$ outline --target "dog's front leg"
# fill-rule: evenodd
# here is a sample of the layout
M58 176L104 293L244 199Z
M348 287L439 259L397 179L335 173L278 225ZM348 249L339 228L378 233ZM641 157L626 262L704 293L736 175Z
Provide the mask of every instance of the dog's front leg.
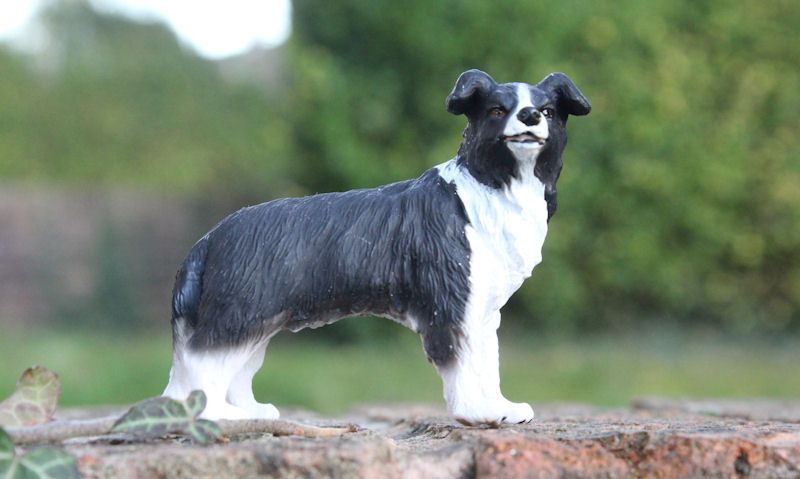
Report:
M531 406L526 403L513 403L503 396L500 389L499 368L499 354L497 332L500 322L500 312L493 312L488 318L467 318L464 325L464 336L456 357L449 364L436 366L443 381L445 399L449 411L458 421L468 425L482 424L521 423L530 422L534 416Z

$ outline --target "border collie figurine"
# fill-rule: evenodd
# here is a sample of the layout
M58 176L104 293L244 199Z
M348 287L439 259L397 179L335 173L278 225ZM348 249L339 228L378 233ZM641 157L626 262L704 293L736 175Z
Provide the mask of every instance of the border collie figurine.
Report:
M276 407L255 401L251 380L261 367L268 342L277 331L318 327L348 316L373 315L390 318L420 334L424 350L443 380L444 396L451 415L464 424L528 423L535 416L530 404L507 401L500 390L497 334L501 308L541 260L541 250L550 218L556 210L556 183L561 170L568 115L588 115L591 105L566 75L554 72L535 85L520 83L497 84L487 73L471 69L460 76L446 101L448 112L467 116L468 122L457 157L413 179L376 188L277 200L242 209L227 217L195 244L177 273L172 302L173 363L165 395L182 400L194 389L204 390L208 402L202 416L212 419L278 418Z

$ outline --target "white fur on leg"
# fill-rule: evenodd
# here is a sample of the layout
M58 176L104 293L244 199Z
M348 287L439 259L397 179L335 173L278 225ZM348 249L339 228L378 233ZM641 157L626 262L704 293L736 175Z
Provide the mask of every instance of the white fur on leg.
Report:
M266 348L268 344L268 339L255 349L250 358L236 375L233 379L228 390L227 398L230 403L246 410L255 418L268 419L279 419L279 411L271 404L265 404L257 402L252 391L252 381L255 374L261 367L263 363Z
M188 380L191 390L201 389L206 395L207 403L205 410L201 413L201 417L214 420L223 419L245 419L250 418L249 412L243 408L232 405L227 400L227 392L235 376L242 368L252 353L251 348L246 347L226 350L200 352L182 351L182 360L188 375Z
M443 381L445 401L451 414L459 421L469 425L484 423L494 424L530 422L534 416L531 406L525 403L514 403L506 399L501 393L499 375L499 355L496 331L500 322L500 315L498 311L485 322L468 321L465 325L465 338L454 364L437 369Z
M186 398L192 390L188 380L189 375L184 363L183 356L183 352L186 347L187 337L184 318L177 318L175 324L174 328L173 349L173 362L170 371L168 384L165 389L162 395L173 399L182 400Z
M470 221L465 231L470 247L470 290L462 325L464 340L453 364L437 369L443 381L445 399L451 413L460 420L467 423L527 422L533 419L533 411L529 404L510 402L501 394L499 380L499 356L496 331L500 322L500 309L541 261L541 249L547 233L547 204L544 198L545 186L535 175L534 165L541 149L537 142L531 145L513 145L512 151L520 163L520 175L503 188L491 188L480 183L455 159L438 166L440 176L446 181L454 184ZM518 121L509 121L505 136L530 131L541 138L548 138L546 121L530 128ZM531 105L529 92L518 87L520 100L517 110Z
M206 394L207 404L200 417L213 420L224 419L246 419L261 418L274 419L278 417L278 411L271 404L258 404L252 394L251 382L254 375L262 364L267 341L231 348L200 352L193 352L186 347L187 337L179 319L173 350L173 364L170 374L170 382L162 395L183 401L192 390L201 390Z

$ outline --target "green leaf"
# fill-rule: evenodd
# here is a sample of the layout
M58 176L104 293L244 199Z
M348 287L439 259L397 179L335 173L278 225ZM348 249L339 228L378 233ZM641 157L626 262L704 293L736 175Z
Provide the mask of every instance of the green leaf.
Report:
M128 433L143 438L151 438L162 437L168 434L181 434L189 436L199 443L212 443L222 434L219 428L215 422L197 418L206 406L206 398L204 393L198 390L193 392L183 401L179 401L165 397L152 398L141 402L131 407L113 426L111 432Z
M19 478L31 479L35 478L40 479L78 479L81 477L74 458L69 454L61 449L50 447L41 447L30 450L19 459Z
M8 434L0 427L0 478L4 479L12 477L10 472L15 459L14 446Z
M199 419L189 424L185 432L192 437L196 442L205 444L215 442L221 434L219 426L213 421L203 419Z
M206 407L207 400L205 395L203 391L197 390L190 393L186 400L184 401L187 413L195 417L199 416Z
M56 408L61 390L58 375L41 366L35 366L25 370L19 378L15 392L8 398L0 404L0 426L30 426L40 424L51 420Z
M77 479L81 477L74 458L63 450L50 447L41 447L33 449L20 456L16 455L13 443L5 431L0 427L0 479Z

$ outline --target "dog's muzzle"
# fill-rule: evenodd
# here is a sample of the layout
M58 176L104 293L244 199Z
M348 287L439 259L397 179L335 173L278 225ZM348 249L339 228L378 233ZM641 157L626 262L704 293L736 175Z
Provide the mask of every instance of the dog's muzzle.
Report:
M545 145L546 139L538 136L530 132L525 132L520 134L511 136L504 136L500 138L507 143L528 143L530 144L537 143L541 145Z

